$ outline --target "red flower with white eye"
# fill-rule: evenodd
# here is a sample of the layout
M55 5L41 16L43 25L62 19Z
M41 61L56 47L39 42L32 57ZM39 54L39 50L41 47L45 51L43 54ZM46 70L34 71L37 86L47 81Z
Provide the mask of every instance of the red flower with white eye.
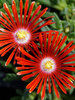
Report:
M4 4L4 8L8 16L8 17L2 12L0 12L0 15L1 13L2 17L0 17L0 24L3 25L4 28L1 28L0 26L0 47L2 47L2 49L0 51L1 56L4 56L5 54L13 49L12 53L10 55L7 60L6 64L4 65L8 65L10 62L13 56L14 56L14 60L15 58L15 56L20 54L20 51L18 49L19 46L24 46L22 47L28 48L28 46L31 42L31 41L35 40L34 41L36 40L37 41L38 34L41 32L37 32L39 29L47 25L49 25L55 23L51 21L53 20L47 20L49 19L53 17L53 16L46 18L41 21L37 23L36 23L40 17L42 17L46 12L48 8L46 8L43 10L37 15L37 14L41 8L41 5L38 6L32 16L31 15L35 2L34 1L32 2L28 12L28 9L29 0L26 0L25 6L24 9L24 20L23 17L23 4L22 0L20 0L20 21L19 19L17 11L16 5L14 0L12 0L12 10L14 17L14 19L12 16L7 5L6 4L5 2ZM46 22L40 26L38 25L43 22L44 21ZM27 15L27 11L28 13L28 17Z
M63 34L58 35L59 33L60 32L55 32L55 33L53 36L52 33L54 31L50 31L48 35L46 34L42 35L41 33L39 36L40 48L38 47L37 46L33 41L32 43L32 47L30 49L33 54L34 55L32 55L28 53L22 48L20 46L20 51L26 56L30 58L30 59L27 60L27 59L20 57L16 57L17 61L18 64L22 65L22 67L18 67L15 69L22 70L16 74L19 75L24 75L22 79L23 80L25 81L26 80L30 78L35 76L35 78L25 87L30 90L28 91L31 93L38 85L37 94L40 93L42 86L43 85L42 93L41 98L41 100L43 100L45 95L46 85L47 83L49 87L49 93L51 93L51 82L52 84L53 85L56 96L59 98L59 93L57 89L56 84L58 84L58 85L62 91L66 94L67 92L65 88L66 86L70 90L72 85L75 89L75 87L73 83L70 79L75 80L75 78L67 72L70 71L75 71L75 67L72 66L75 66L75 63L70 63L73 61L75 61L75 54L71 55L67 55L74 49L75 49L75 45L71 45L73 44L73 41L69 42L60 52L60 49L66 40L67 38L67 36L62 37Z

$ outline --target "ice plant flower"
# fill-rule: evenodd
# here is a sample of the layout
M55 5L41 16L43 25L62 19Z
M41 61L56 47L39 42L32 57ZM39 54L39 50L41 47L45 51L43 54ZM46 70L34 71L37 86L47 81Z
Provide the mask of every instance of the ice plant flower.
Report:
M32 42L31 53L32 51L33 55L28 53L22 48L20 46L20 51L25 55L31 59L26 60L28 59L26 59L21 57L16 57L18 64L23 66L21 67L16 67L16 69L21 70L21 71L16 74L19 75L25 75L22 78L23 81L28 80L28 79L33 77L33 80L25 87L30 90L28 91L31 93L38 85L37 94L39 94L41 90L41 88L42 88L41 100L43 100L45 95L46 88L46 84L48 84L49 89L49 93L51 93L51 86L55 87L54 88L55 93L58 98L59 98L60 95L57 88L56 84L58 84L59 88L66 94L67 92L65 88L66 86L69 89L71 89L71 86L75 88L74 84L73 83L70 79L75 80L75 79L71 74L70 75L68 71L75 71L75 63L71 63L74 61L75 61L75 54L71 55L67 55L74 49L75 49L75 45L73 45L73 41L69 42L60 52L60 49L66 40L67 38L67 36L62 37L63 33L62 33L59 35L58 36L59 32L58 31L53 35L52 36L53 32L54 31L50 31L48 35L46 34L42 35L41 33L39 36L40 48L38 47L37 46L35 42ZM43 89L42 87L43 86Z
M15 60L15 56L18 55L19 55L20 52L19 52L18 48L19 46L28 47L28 46L30 43L30 42L34 40L35 41L38 36L38 34L41 32L37 32L39 29L47 25L53 24L55 22L51 22L53 21L49 19L53 17L53 16L46 18L41 21L37 22L41 16L42 17L45 14L48 8L43 9L38 15L39 10L40 12L41 6L41 5L38 6L34 12L32 16L31 15L35 2L34 1L32 2L28 12L28 9L29 0L26 0L24 10L24 19L23 16L23 4L22 0L20 0L20 19L19 19L17 11L16 5L14 0L12 0L12 10L14 17L13 19L13 16L11 14L9 9L6 3L4 3L4 8L7 14L6 16L3 12L0 12L0 13L2 17L0 17L0 24L3 25L4 28L1 28L0 26L0 47L2 47L2 49L0 51L1 56L3 56L8 52L12 50L12 52L8 58L6 64L4 65L8 65L12 59L14 55L14 58ZM41 26L38 25L41 23L44 22ZM28 14L27 16L27 11L28 13ZM8 18L7 16L8 14Z

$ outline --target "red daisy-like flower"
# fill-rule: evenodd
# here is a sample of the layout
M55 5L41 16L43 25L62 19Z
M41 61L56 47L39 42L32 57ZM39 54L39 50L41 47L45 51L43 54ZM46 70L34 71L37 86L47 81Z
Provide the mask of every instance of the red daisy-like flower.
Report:
M46 88L46 84L48 84L49 88L49 93L51 93L51 82L52 84L53 85L56 96L59 98L59 96L60 96L58 91L57 88L56 84L58 84L58 85L62 91L66 94L67 92L64 86L66 86L70 90L72 85L75 89L75 87L72 81L71 80L71 79L75 80L75 78L67 72L70 71L75 71L75 67L72 66L75 66L75 63L72 63L72 61L75 61L75 54L71 55L67 55L74 49L75 49L75 45L71 45L73 44L73 41L69 42L60 52L60 49L66 40L67 38L67 36L62 37L63 34L58 35L59 33L60 32L55 32L54 36L53 34L52 36L53 32L54 31L50 31L48 35L46 34L42 35L41 33L39 36L40 48L38 47L37 46L33 41L32 43L32 47L29 49L32 51L33 55L28 53L22 48L20 46L20 51L29 58L28 60L21 57L16 57L17 61L18 64L22 65L22 67L18 67L15 69L22 70L16 74L19 75L26 75L24 76L23 76L22 80L27 80L32 77L37 76L25 87L30 90L28 91L31 93L38 85L37 94L40 93L42 86L43 83L42 95L41 96L41 100L43 100L45 95Z
M4 8L8 16L8 17L2 12L0 12L0 15L1 13L2 17L0 17L0 24L4 26L4 28L0 28L0 47L2 47L2 49L0 51L1 56L3 56L8 52L13 49L12 53L10 55L7 60L6 64L4 65L8 65L15 53L15 57L17 54L18 56L20 52L19 52L18 48L19 46L28 47L27 45L29 45L32 40L37 40L36 38L39 36L37 35L41 32L37 32L39 29L47 25L49 25L55 23L51 21L53 20L47 20L49 19L53 17L53 16L47 18L37 23L36 23L40 17L42 17L46 12L48 8L46 8L43 10L37 15L37 14L41 8L41 5L38 6L33 14L31 18L30 17L35 3L34 1L32 2L30 8L29 7L28 17L27 15L29 0L26 0L25 6L24 9L24 20L22 15L23 13L23 4L22 0L20 0L20 21L19 19L16 7L15 1L13 0L12 1L12 11L14 16L14 20L13 18L6 3L4 3ZM45 23L40 26L38 25L44 21L46 21Z

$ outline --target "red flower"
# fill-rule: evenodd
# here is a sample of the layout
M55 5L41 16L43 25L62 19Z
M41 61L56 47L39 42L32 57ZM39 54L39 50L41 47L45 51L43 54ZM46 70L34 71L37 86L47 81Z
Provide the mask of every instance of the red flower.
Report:
M48 8L46 8L43 10L37 15L37 14L41 8L41 5L38 6L33 14L31 18L30 17L35 3L34 0L31 4L30 8L29 9L28 16L26 19L28 8L29 0L26 0L25 6L24 9L24 21L22 17L23 11L23 4L22 0L20 0L20 22L19 19L16 7L15 1L13 0L12 3L12 9L14 17L14 20L9 10L7 5L6 4L5 2L4 4L4 8L8 16L8 17L2 12L0 12L0 15L1 13L2 17L0 17L0 24L4 26L4 30L3 28L0 28L0 47L2 47L2 49L0 51L1 56L3 56L8 52L13 49L12 53L10 55L7 60L6 64L4 65L8 65L9 64L11 60L15 53L15 57L17 55L19 55L20 51L18 49L19 46L28 47L27 45L29 45L32 40L38 40L36 39L38 35L41 32L37 32L39 29L47 25L55 23L51 21L53 20L49 20L48 19L54 17L52 16L47 18L37 23L36 23L40 17L42 17L46 12ZM39 24L43 22L43 21L46 21L43 25L42 23L42 25L38 27ZM48 20L47 22L46 20Z
M46 85L48 82L49 89L49 93L51 93L51 82L52 84L53 85L56 96L59 98L59 93L57 89L56 84L57 83L61 90L66 94L67 92L64 86L66 86L70 90L72 85L75 89L75 87L72 81L70 81L72 80L70 79L75 80L75 78L67 72L70 71L75 71L75 67L72 66L75 66L75 63L72 63L72 61L75 61L75 54L71 55L67 55L74 49L75 49L75 45L71 45L73 44L73 41L69 42L60 52L60 49L66 40L67 38L67 36L62 37L63 34L58 35L59 33L60 32L55 32L54 36L53 34L52 36L52 31L50 31L48 35L46 34L42 35L41 33L39 36L40 48L38 48L36 44L33 41L32 43L32 47L34 47L29 49L32 51L32 52L34 56L33 56L25 51L24 49L20 47L20 51L25 55L31 59L32 60L28 60L21 57L16 57L18 65L19 64L23 66L21 67L17 67L18 70L23 70L19 72L18 71L17 75L26 75L24 76L23 76L22 80L24 80L24 81L32 77L37 76L25 87L30 90L28 91L31 93L37 86L38 85L37 95L41 90L42 84L44 84L43 86L41 100L43 100L45 95Z

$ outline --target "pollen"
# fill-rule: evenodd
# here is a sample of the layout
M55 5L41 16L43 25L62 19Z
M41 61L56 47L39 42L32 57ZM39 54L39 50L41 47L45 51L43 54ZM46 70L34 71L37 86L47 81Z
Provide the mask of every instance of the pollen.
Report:
M52 68L53 63L49 61L48 60L45 64L45 67L43 67L47 70L53 69Z
M47 72L48 72L48 73L53 71L55 68L55 62L52 58L46 57L48 58L44 58L41 63L41 67L42 71Z
M19 30L16 34L18 39L23 39L27 37L25 36L29 33L23 30Z
M17 42L23 44L23 43L27 43L28 42L30 38L30 34L27 30L23 29L21 29L16 32L15 33L15 37Z

